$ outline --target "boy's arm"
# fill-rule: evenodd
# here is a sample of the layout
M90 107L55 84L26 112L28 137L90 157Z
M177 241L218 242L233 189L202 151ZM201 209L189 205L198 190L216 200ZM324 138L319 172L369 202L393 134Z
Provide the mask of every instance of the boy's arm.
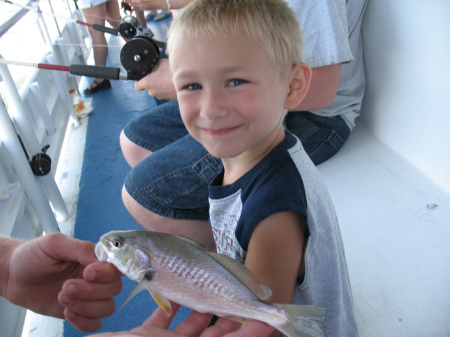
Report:
M246 266L255 273L258 278L272 289L273 295L267 301L273 303L292 303L294 296L295 290L302 268L303 255L305 243L305 220L303 216L294 212L291 211L274 214L264 220L257 226L252 235L250 240L245 262ZM280 333L275 333L271 336L278 336Z

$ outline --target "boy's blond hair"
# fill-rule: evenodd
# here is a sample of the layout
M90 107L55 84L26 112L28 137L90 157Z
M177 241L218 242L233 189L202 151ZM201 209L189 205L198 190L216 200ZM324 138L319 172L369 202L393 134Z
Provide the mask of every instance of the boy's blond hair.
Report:
M224 37L229 38L247 36L258 42L267 53L270 60L280 68L281 75L287 76L294 65L302 62L302 36L299 23L294 13L285 1L279 0L194 0L173 21L168 34L168 51L170 60L170 52L173 48L178 36L185 36L196 39Z

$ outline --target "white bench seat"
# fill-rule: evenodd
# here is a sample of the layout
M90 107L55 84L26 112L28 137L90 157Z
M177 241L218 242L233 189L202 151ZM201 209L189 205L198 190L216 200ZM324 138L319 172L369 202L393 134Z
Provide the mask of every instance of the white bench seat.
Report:
M345 147L336 156L318 167L330 191L339 218L353 291L358 323L362 337L415 336L450 336L450 195L437 186L415 167L374 137L364 125L357 125Z

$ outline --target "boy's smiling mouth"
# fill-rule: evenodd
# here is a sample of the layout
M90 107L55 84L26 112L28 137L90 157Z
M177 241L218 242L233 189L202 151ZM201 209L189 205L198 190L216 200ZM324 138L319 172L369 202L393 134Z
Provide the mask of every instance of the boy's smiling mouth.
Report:
M233 127L213 128L200 128L202 131L211 136L224 136L232 133L237 130L241 126L233 126Z

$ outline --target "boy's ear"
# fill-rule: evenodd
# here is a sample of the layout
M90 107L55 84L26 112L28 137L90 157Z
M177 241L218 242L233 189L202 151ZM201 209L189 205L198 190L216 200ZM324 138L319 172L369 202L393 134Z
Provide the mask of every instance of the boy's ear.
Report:
M312 75L312 71L309 65L305 62L301 62L293 66L292 70L292 74L291 81L289 85L289 91L285 103L284 108L288 110L292 110L299 105L306 95L308 91Z

